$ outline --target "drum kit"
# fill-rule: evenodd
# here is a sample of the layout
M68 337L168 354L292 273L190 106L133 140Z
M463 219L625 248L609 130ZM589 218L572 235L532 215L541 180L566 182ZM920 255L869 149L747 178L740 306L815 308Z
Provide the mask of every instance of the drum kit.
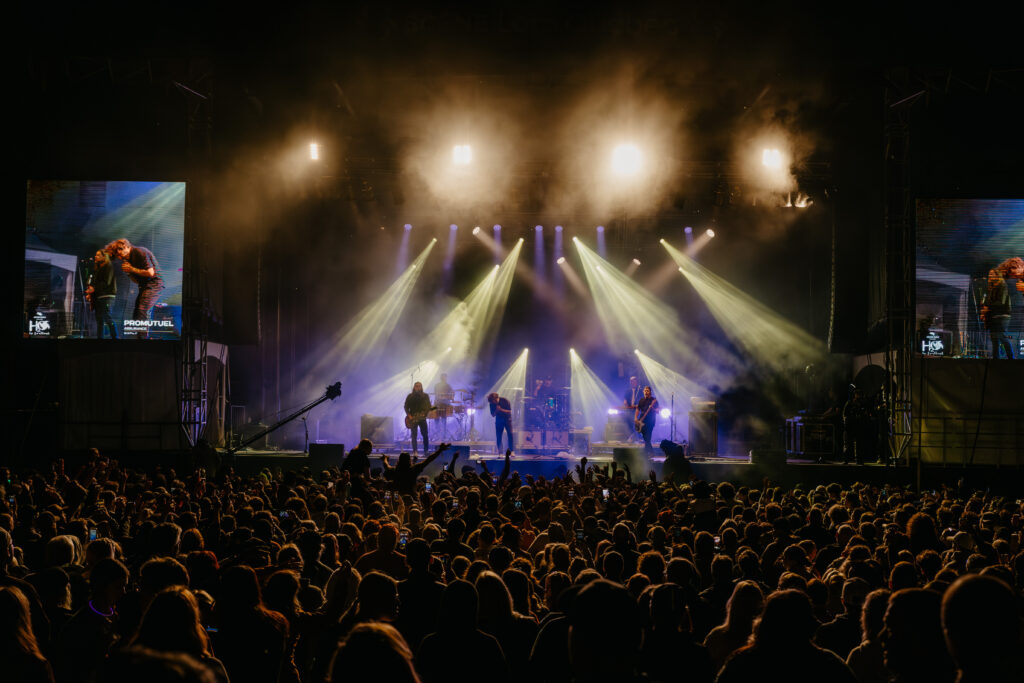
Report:
M435 395L434 402L436 407L428 413L427 418L433 420L440 420L442 424L442 434L440 435L443 440L461 441L473 438L475 418L475 392L469 389L457 389L450 393L443 395Z
M524 428L538 430L569 430L570 416L569 387L542 395L524 397Z

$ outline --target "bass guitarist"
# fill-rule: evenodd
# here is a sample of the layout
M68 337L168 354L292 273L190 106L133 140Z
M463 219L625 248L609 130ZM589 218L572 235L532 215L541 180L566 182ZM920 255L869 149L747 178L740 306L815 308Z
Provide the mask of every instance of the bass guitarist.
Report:
M411 450L413 454L417 454L417 429L419 429L422 435L425 456L429 451L427 416L432 408L429 396L425 393L421 382L415 382L412 392L405 398L404 409L406 415L405 422L411 433Z
M634 420L634 425L636 432L640 433L644 441L645 450L649 456L653 454L653 447L651 442L651 438L656 421L658 401L652 394L651 386L645 386L643 389L643 396L638 402L635 409Z

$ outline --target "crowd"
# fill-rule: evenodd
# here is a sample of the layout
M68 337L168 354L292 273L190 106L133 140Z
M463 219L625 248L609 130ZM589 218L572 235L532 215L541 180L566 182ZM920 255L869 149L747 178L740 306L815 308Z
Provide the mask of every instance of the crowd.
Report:
M456 460L444 446L420 463L403 454L392 464L364 441L336 468L241 475L233 470L130 469L95 452L85 466L67 473L62 460L44 471L0 471L0 680L69 683L96 681L310 682L423 681L430 683L489 680L510 682L737 681L1021 681L1024 580L1021 502L960 489L918 492L903 488L810 483L786 491L766 480L759 489L589 464L585 459L564 477L520 477L507 455L501 473Z

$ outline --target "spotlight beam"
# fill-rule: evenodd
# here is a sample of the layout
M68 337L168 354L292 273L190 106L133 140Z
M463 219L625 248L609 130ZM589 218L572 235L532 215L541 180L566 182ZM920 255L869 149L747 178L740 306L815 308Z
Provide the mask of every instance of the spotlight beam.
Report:
M726 377L733 375L738 367L738 359L728 351L718 346L695 331L681 326L676 311L657 299L640 285L602 259L578 239L574 239L584 270L584 274L602 327L609 344L616 352L627 353L640 346L650 349L660 357L675 365L687 368L707 384L725 384Z
M346 372L382 350L395 328L410 296L423 270L423 267L436 242L434 238L387 290L359 312L330 342L330 350L317 355L322 359L311 369L311 374L319 376L327 369L340 368L342 372Z
M608 409L618 405L619 401L614 392L609 389L585 363L577 352L571 349L570 354L571 385L570 390L570 401L572 414L577 417L576 428L591 427L598 434L608 419Z
M671 257L679 266L679 270L699 294L724 332L750 356L765 366L780 369L800 366L809 362L820 362L827 357L827 349L824 343L756 299L702 266L663 240L663 245Z

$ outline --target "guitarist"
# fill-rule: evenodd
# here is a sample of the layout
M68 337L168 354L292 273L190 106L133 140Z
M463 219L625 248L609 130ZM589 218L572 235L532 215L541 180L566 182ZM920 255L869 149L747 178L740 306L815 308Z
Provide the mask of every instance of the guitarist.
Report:
M405 398L404 409L406 416L406 424L411 432L411 449L413 454L417 454L417 429L421 431L425 456L429 450L427 415L432 408L429 396L425 393L421 382L415 382L412 392Z
M87 287L85 297L94 312L97 326L97 338L102 339L105 329L109 328L111 339L118 339L117 329L110 312L110 308L116 296L116 279L109 255L103 250L98 250L94 256L94 272Z
M646 452L650 455L653 454L653 447L651 442L651 438L656 421L658 401L652 394L651 386L645 386L643 389L643 396L638 402L635 409L634 420L635 429L643 438Z
M495 428L497 448L496 453L502 453L502 440L503 432L507 432L508 449L512 449L514 445L512 426L512 413L511 404L507 398L500 397L498 393L490 393L487 398L489 405L491 415L495 417Z
M1009 335L1009 325L1011 314L1011 308L1009 292L1006 282L1006 278L1024 279L1024 260L1018 257L1014 257L1000 264L989 272L988 281L988 289L981 312L981 317L988 328L992 344L992 358L999 358L1001 349L1008 359L1014 359L1013 345ZM1024 291L1020 280L1017 284L1017 290Z

